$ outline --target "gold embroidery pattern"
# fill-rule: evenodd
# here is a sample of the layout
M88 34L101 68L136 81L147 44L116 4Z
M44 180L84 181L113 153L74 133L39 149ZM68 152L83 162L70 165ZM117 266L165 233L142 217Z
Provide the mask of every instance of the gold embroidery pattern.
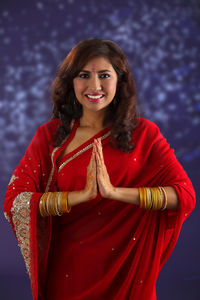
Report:
M15 180L19 178L20 177L18 177L14 175L12 175L10 181L8 185L12 184Z
M33 193L29 192L25 192L18 194L13 203L11 210L12 215L12 219L16 233L16 236L18 240L18 244L21 250L26 266L29 275L30 277L30 259L31 261L30 254L30 201Z
M61 145L60 146L55 148L52 153L51 157L52 167L49 178L48 177L48 182L46 187L45 192L48 192L49 190L50 185L52 180L55 168L54 165L54 160L53 162L54 156L55 154L58 149L64 144L67 139L69 135L63 140L63 141ZM71 128L72 129L74 125L75 121L75 120L74 118L71 122L70 126Z
M5 212L4 211L4 215L7 221L10 223L10 219L9 215Z
M64 166L69 162L74 159L81 154L91 148L92 148L94 143L92 143L90 144L81 150L76 153L60 165L59 169L58 170L58 174ZM109 136L111 132L110 130L109 132L108 132L104 135L101 137L100 137L102 140Z
M45 193L48 192L51 182L53 177L54 171L55 170L53 158L54 158L55 153L59 148L60 147L56 147L53 151L51 157L52 167L50 175L48 181L45 191Z

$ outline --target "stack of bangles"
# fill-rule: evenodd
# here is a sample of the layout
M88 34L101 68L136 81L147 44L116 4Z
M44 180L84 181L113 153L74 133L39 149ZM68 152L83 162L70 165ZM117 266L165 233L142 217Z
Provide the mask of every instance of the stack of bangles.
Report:
M44 193L40 199L39 206L39 208L41 216L45 217L46 216L60 216L64 213L68 213L71 211L71 207L69 206L68 199L68 192L47 192L49 193Z
M167 195L165 189L162 187L141 187L140 189L139 187L140 206L142 208L150 210L165 210L167 206Z

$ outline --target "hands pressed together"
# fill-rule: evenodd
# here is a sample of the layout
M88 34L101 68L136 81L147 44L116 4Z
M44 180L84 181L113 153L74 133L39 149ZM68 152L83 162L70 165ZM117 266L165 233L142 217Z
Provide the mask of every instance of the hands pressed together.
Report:
M112 198L112 194L114 193L114 188L110 181L106 166L105 166L102 148L101 139L94 139L94 143L91 157L90 162L87 168L87 177L86 184L84 192L88 194L87 195L88 200L90 200L94 199L97 195L97 191L99 191L102 197L107 198Z

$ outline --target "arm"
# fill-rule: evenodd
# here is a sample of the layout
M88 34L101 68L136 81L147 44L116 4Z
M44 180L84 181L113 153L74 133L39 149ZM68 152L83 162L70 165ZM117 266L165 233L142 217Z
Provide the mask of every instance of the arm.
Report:
M44 142L44 135L39 127L19 164L14 171L10 181L8 185L8 189L5 196L4 207L4 214L11 225L15 235L26 265L27 270L34 287L33 294L33 298L36 299L37 295L37 283L35 280L37 277L37 250L41 253L45 251L50 231L50 222L49 217L41 223L38 219L38 206L40 198L43 193L46 180L47 182L48 175L47 168L45 169L46 165L50 166L50 158L48 150L48 144L46 145L46 139ZM41 227L44 225L45 230L40 231ZM39 262L38 265L42 265L43 271L45 266ZM40 255L42 262L44 257L45 256ZM42 147L44 143L46 147ZM46 163L45 160L49 159Z
M94 147L92 153L91 157L90 162L87 168L87 175L85 188L83 190L66 192L51 192L43 194L40 200L39 208L40 212L40 213L43 217L52 215L53 216L57 215L61 215L64 213L68 213L71 211L71 207L90 200L94 199L97 195L96 171L96 167L95 158Z
M117 200L134 204L139 206L140 204L139 189L135 188L128 188L114 187L113 191L109 196L110 199L114 199ZM167 195L167 208L170 209L177 209L178 207L178 199L177 194L174 188L169 186L168 187L164 187L165 190Z
M169 145L161 134L159 128L154 123L150 122L150 126L143 128L138 135L144 135L143 139L145 142L143 148L140 148L142 158L145 157L145 165L142 165L141 174L142 183L147 182L141 185L140 178L136 186L141 187L147 186L153 187L157 187L159 186L164 187L168 200L167 207L169 209L181 210L185 217L188 216L194 207L195 199L194 191L190 180L175 156L173 149L170 149ZM102 196L108 198L140 205L139 192L138 188L128 187L115 187L111 184L110 179L105 166L101 144L100 140L95 141L95 149L97 164L97 175L98 185ZM149 173L152 176L149 178Z

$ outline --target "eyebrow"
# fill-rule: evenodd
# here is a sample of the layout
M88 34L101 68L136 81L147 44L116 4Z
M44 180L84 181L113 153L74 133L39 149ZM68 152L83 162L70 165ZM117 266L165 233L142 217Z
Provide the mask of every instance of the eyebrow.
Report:
M108 72L112 73L111 72L110 70L102 70L98 71L98 73L103 73ZM92 73L90 71L86 70L82 70L79 72L90 73Z

